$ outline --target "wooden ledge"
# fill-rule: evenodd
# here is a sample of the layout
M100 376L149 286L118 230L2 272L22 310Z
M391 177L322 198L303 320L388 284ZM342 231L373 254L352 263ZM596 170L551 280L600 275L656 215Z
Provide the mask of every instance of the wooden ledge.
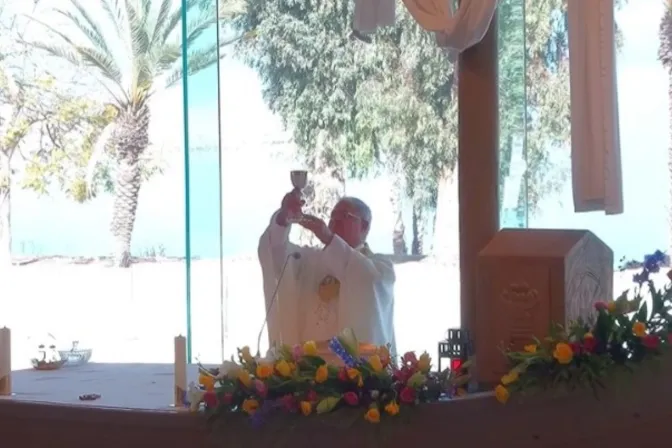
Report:
M490 394L478 395L454 401L421 406L413 410L408 410L392 424L389 418L379 425L369 424L358 416L345 420L335 415L321 417L281 416L271 419L263 428L253 428L248 419L242 417L208 428L204 416L172 411L154 411L31 402L8 398L0 400L0 434L3 446L41 447L58 446L73 448L107 447L142 448L149 446L228 447L311 447L330 448L379 446L396 447L420 446L446 442L456 446L495 446L538 447L591 446L598 443L609 447L658 447L667 434L672 411L667 397L672 396L672 385L668 381L670 370L666 368L654 375L636 375L625 390L609 392L600 401L584 391L560 397L538 396L521 403L498 404Z

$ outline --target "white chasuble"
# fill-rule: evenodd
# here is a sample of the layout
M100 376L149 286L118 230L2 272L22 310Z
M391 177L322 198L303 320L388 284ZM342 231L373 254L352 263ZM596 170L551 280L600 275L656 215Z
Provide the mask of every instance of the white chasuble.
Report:
M323 341L338 335L345 328L351 328L360 342L382 345L392 344L392 352L397 353L393 326L394 312L394 290L395 274L392 262L374 254L365 253L349 246L337 235L325 249L297 246L288 241L290 226L284 227L277 225L274 215L269 226L259 240L258 255L262 270L270 347L279 343L294 345L310 340ZM277 299L271 300L279 280ZM280 278L285 261L286 265L284 276ZM301 254L299 258L292 258L293 253Z

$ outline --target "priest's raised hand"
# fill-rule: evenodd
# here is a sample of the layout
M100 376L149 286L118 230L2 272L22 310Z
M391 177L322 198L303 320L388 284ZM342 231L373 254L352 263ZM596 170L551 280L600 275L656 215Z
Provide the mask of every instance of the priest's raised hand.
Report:
M295 245L288 240L292 221L287 217L299 213L303 204L298 193L293 191L285 195L278 211L274 214L260 240L258 253L263 276L270 343L298 344L307 340L324 341L339 334L343 328L352 328L362 342L374 344L395 344L393 327L395 274L393 264L386 258L371 252L366 242L372 220L370 208L360 199L348 197L341 199L333 209L328 223L314 216L304 214L298 224L316 235L325 247L318 248ZM278 292L275 302L272 297L277 286ZM293 257L297 252L302 256Z

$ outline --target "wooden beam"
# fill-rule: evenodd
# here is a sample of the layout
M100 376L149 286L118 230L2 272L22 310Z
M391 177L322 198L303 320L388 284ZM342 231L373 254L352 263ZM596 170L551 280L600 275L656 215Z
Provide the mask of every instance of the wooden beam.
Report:
M499 199L498 195L499 173L498 154L499 150L498 63L497 38L497 18L495 14L489 30L481 42L460 54L458 65L458 116L459 124L458 167L460 251L461 311L461 327L473 332L477 312L474 308L476 289L476 276L477 258L479 251L485 247L499 229Z

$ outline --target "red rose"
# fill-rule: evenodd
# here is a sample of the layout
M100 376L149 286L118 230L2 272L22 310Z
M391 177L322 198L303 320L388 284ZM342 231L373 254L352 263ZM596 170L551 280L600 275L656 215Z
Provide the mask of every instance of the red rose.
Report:
M318 397L316 392L313 390L309 390L307 393L306 397L306 401L313 402L317 401Z
M401 402L406 404L410 404L415 402L416 395L416 391L412 388L408 387L404 387L401 391L400 396L400 398L399 396Z
M217 406L218 402L218 400L215 392L213 391L209 391L204 394L203 400L207 408L213 408Z
M595 302L594 307L597 311L606 311L608 308L608 306L606 302L602 301L597 301L599 302Z
M583 347L586 351L590 353L594 352L595 349L597 344L596 339L593 337L588 337L584 339L583 343Z
M289 394L284 396L283 396L281 400L283 406L285 410L289 412L293 412L297 409L296 405L297 405L296 401L293 395Z
M581 352L581 346L579 343L573 342L569 344L571 348L574 355L579 355Z
M344 401L350 406L357 406L359 403L359 398L357 394L353 392L346 392L343 397Z
M641 339L642 343L646 348L653 349L657 348L660 342L660 340L657 336L648 334L642 338Z
M410 377L414 374L414 370L413 369L406 366L405 366L400 369L395 371L394 375L394 379L399 382L406 383Z
M418 361L415 353L413 352L408 352L404 354L402 358L402 362L404 365L408 365L414 367L417 365Z
M221 400L223 404L227 405L231 404L233 398L233 394L229 393L225 393L224 395L223 393Z
M343 382L345 382L349 381L349 380L346 369L345 368L341 368L338 373L338 379Z

